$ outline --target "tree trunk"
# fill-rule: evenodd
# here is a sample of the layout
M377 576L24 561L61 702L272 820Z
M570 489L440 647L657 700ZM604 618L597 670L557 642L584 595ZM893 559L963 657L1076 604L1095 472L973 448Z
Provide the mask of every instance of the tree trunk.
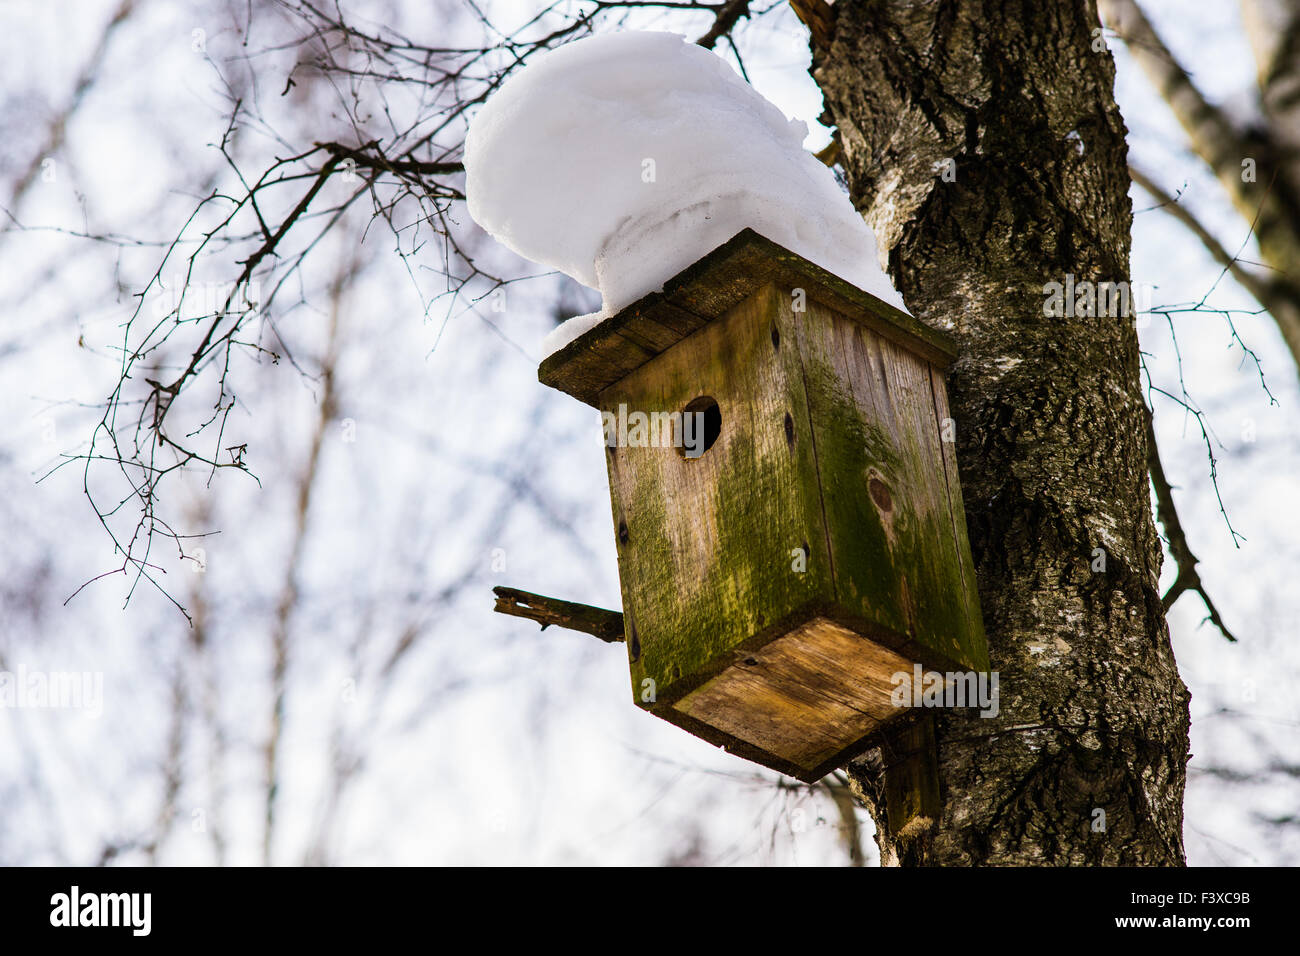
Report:
M814 50L814 72L843 143L843 161L856 205L875 229L895 282L918 319L955 332L963 352L949 375L965 504L994 669L1000 673L1001 711L989 719L972 710L935 711L941 808L937 819L892 833L884 808L883 752L870 752L847 769L877 823L882 862L907 865L1127 864L1180 866L1189 696L1177 672L1158 590L1161 555L1151 513L1136 330L1131 317L1044 316L1046 282L1128 281L1131 215L1124 125L1113 98L1113 62L1101 41L1095 0L839 0L829 47Z

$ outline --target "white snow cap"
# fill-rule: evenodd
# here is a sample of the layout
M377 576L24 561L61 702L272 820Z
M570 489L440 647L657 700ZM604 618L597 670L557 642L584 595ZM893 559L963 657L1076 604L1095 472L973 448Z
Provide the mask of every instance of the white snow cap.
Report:
M469 214L489 233L517 253L600 290L604 306L598 315L564 323L547 341L548 354L596 323L638 300L748 226L864 290L901 309L904 304L879 265L874 234L839 187L831 171L801 146L808 127L787 118L713 53L668 32L624 32L592 36L542 54L502 85L474 119L464 147Z

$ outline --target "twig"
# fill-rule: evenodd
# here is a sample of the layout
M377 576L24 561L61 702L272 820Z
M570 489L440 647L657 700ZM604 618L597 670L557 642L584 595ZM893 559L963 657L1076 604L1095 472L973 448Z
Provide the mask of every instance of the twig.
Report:
M1195 235L1218 264L1228 270L1238 282L1264 306L1269 308L1269 291L1266 284L1257 276L1242 268L1240 259L1230 254L1206 228L1195 218L1181 201L1182 193L1173 196L1156 183L1153 178L1131 163L1129 169L1131 179L1158 202L1155 207L1164 211L1180 222Z
M1198 560L1190 549L1173 501L1172 490L1164 471L1158 452L1151 414L1149 408L1145 413L1148 465L1152 483L1156 492L1158 517L1165 530L1171 554L1178 568L1176 579L1161 601L1166 612L1184 592L1193 591L1200 595L1209 613L1206 619L1215 625L1229 642L1236 642L1237 638L1229 631L1204 586L1196 569Z
M1276 157L1281 149L1272 140L1258 141L1237 129L1226 111L1210 102L1166 46L1134 0L1101 0L1098 7L1106 24L1123 39L1135 59L1183 127L1193 150L1203 159L1229 195L1241 216L1250 220L1265 261L1279 272L1288 287L1295 281L1286 275L1300 254L1300 235L1294 227L1300 202L1287 177L1276 175ZM1293 357L1300 363L1300 314L1294 308L1271 313ZM1273 168L1275 174L1266 180L1242 176L1242 159L1260 155L1262 168Z
M624 642L623 615L619 612L547 597L507 587L493 587L496 597L495 612L535 620L543 629L552 625L593 635L606 643Z
M314 144L340 159L350 159L359 166L402 174L421 175L444 175L464 172L464 165L459 162L428 162L409 160L391 160L384 156L377 141L372 141L358 148L352 148L336 142L319 143Z
M1219 278L1191 309L1152 311L1200 311L1219 312L1228 324L1232 339L1254 363L1264 390L1273 405L1277 403L1267 385L1258 354L1241 340L1230 310L1203 308L1224 275L1229 273L1275 319L1283 330L1292 327L1300 327L1300 315L1294 299L1284 283L1274 280L1267 281L1243 268L1241 255L1246 241L1234 256L1217 241L1181 202L1182 192L1172 197L1152 179L1131 164L1129 169L1132 180L1158 202L1152 209L1161 209L1180 222L1200 240L1207 251L1224 268ZM1251 224L1250 235L1255 235L1259 212Z
M719 39L728 34L740 18L749 16L749 6L750 0L729 0L718 13L714 24L709 31L697 40L697 44L708 49L713 49Z

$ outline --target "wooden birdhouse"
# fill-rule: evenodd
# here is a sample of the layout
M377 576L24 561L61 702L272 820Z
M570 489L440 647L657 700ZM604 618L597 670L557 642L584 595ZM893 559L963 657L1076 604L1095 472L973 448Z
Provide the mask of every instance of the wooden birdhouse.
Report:
M747 229L640 301L581 335L541 363L539 380L601 410L610 422L637 412L698 414L703 430L690 449L663 440L614 442L607 455L633 697L639 706L729 751L806 781L816 780L858 752L882 728L907 712L890 701L900 673L911 675L916 662L928 670L986 671L988 660L948 418L944 371L955 353L946 336Z

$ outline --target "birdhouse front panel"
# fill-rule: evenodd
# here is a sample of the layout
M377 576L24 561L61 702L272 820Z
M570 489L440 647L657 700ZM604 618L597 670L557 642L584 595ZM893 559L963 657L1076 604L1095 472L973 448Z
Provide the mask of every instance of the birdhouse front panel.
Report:
M987 670L988 662L953 452L942 371L952 353L945 337L748 230L640 302L581 336L541 365L540 378L600 408L615 440L607 455L633 693L637 704L731 751L805 780L816 779L845 760L885 724L907 713L891 701L895 674L911 672L914 662L933 669ZM696 442L664 441L662 423L676 413L695 416L703 435L688 430L686 417L675 426ZM659 414L658 435L623 427L623 422L651 421Z
M624 603L625 627L634 687L669 696L682 681L694 683L756 635L789 628L791 617L809 605L832 600L834 591L828 540L824 533L820 487L797 341L782 341L776 323L778 290L767 284L739 305L601 393L601 410L681 411L706 405L704 448L696 458L684 447L606 447ZM717 434L708 430L708 416L715 416Z

